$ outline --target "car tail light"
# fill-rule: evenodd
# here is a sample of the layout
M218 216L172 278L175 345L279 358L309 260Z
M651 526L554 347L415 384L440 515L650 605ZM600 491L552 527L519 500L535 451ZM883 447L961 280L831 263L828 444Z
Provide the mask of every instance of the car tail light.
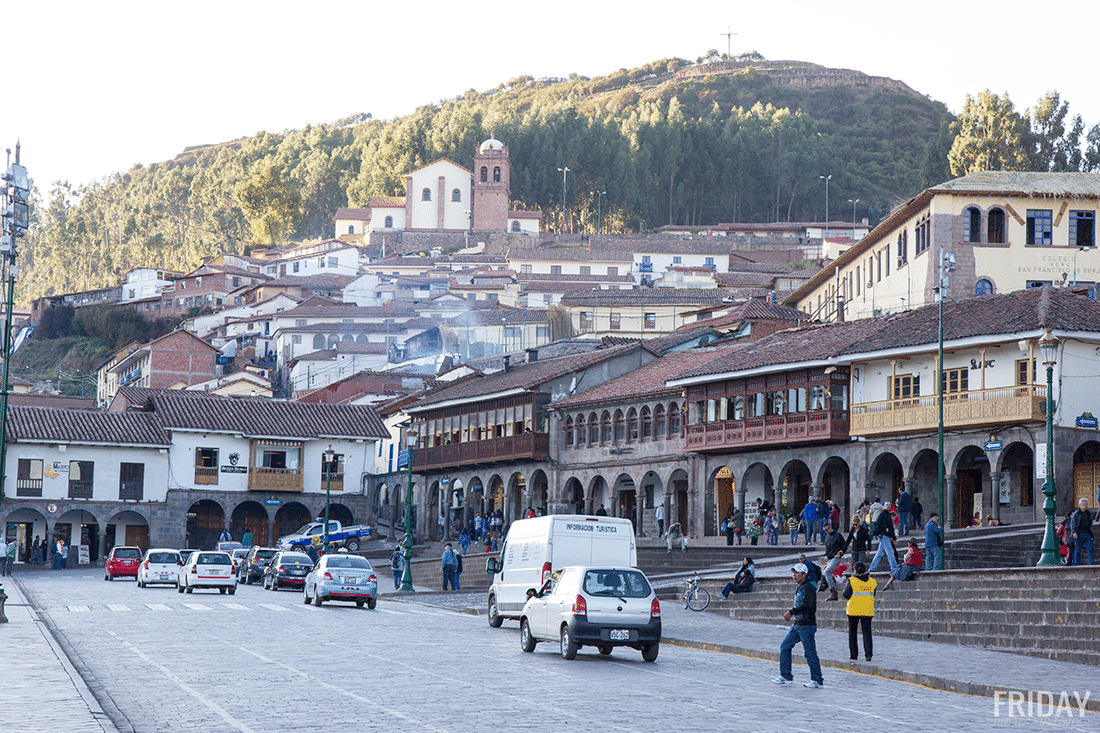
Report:
M149 563L147 560L144 564L144 567L147 571L149 568Z
M328 572L325 572L323 577L325 580L332 581L333 579L332 575Z
M195 574L197 574L197 565L192 565L190 571L190 573Z
M279 572L286 573L286 568L282 565L281 565L277 567L277 571Z
M368 577L367 581L368 583L372 583L377 582L377 576L372 574Z
M551 562L545 562L542 569L542 584L545 584L550 578L552 570Z
M660 618L661 616L660 605L658 599L654 598L651 604L651 618Z
M586 602L582 595L577 595L572 608L572 615L576 616L585 617L587 616L587 611Z

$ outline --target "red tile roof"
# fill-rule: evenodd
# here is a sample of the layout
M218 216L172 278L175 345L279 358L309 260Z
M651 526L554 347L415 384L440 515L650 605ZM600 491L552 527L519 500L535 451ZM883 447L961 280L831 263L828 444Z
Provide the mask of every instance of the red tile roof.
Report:
M666 388L666 382L721 355L715 349L697 349L667 354L626 375L610 380L569 398L553 404L554 409L569 409L584 407L603 402L626 402L645 397L682 393L682 388Z
M8 439L18 442L46 442L100 445L139 445L160 447L170 445L169 436L162 427L158 416L152 413L118 412L10 405L8 415Z

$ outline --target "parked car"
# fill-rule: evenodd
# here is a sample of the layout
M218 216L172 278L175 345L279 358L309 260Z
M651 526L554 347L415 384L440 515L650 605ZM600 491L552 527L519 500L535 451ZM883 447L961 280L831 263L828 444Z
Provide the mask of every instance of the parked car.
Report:
M230 551L233 562L234 575L236 575L241 562L248 552L247 548L241 547Z
M308 605L311 601L319 608L324 601L334 600L355 602L356 606L361 608L365 604L371 609L375 608L378 594L377 577L369 561L360 556L339 553L322 556L305 578L304 589L304 602Z
M111 551L106 559L104 581L110 581L117 577L123 577L127 576L136 577L138 573L138 568L142 559L142 552L140 548L129 546L116 546Z
M263 578L265 569L270 561L278 552L276 548L253 546L238 564L237 573L238 582L246 585Z
M163 583L173 585L177 584L179 570L182 558L178 550L163 548L155 548L146 552L139 566L137 577L137 585L143 588L151 584Z
M263 579L263 588L276 591L283 586L292 586L303 587L307 575L314 566L313 560L305 553L286 551L279 551L272 559L265 569Z
M240 549L245 549L242 543L235 541L220 541L216 543L215 550L231 553L235 550Z
M177 581L177 591L190 593L197 588L217 588L221 594L234 594L236 589L236 578L232 571L232 559L229 553L216 551L195 551L182 563Z
M595 646L603 656L610 654L615 646L627 646L640 650L645 661L654 662L658 655L661 632L660 605L648 580L640 570L626 567L590 567L572 566L556 571L540 589L528 589L528 598L520 616L520 644L524 652L533 652L538 641L555 641L559 643L562 658L574 659L579 649L585 646Z

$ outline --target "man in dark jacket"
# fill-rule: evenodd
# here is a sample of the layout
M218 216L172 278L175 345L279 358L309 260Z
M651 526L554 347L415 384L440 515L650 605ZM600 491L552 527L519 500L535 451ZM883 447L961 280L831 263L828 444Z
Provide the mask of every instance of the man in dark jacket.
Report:
M872 521L871 535L878 540L878 549L868 568L869 572L873 572L882 558L886 558L892 572L898 564L894 548L894 542L896 538L891 513L877 502L872 505L871 515Z
M835 568L840 564L846 545L845 539L841 533L834 530L832 524L826 524L825 529L825 556L827 561L823 571L824 580L830 592L830 596L825 600L830 601L838 601L838 587L834 572Z
M1094 562L1094 550L1093 517L1088 508L1088 499L1082 498L1078 501L1079 507L1072 515L1070 523L1070 535L1074 542L1074 565L1082 565L1085 558L1091 566Z
M912 505L912 499L908 491L903 489L898 498L895 507L898 513L899 521L899 533L902 535L908 535L910 530L910 524Z
M784 620L789 621L792 625L780 648L780 676L773 681L778 685L793 684L792 659L792 650L798 643L802 643L805 657L810 673L811 681L803 684L807 688L823 688L823 679L819 660L816 650L816 590L807 578L807 566L800 563L792 567L792 576L797 585L792 606L783 616Z

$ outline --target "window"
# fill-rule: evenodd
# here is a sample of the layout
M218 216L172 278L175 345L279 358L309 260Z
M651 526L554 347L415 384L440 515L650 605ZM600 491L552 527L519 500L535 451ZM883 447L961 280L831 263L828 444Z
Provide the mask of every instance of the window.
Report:
M611 416L608 411L604 411L601 418L601 442L606 444L611 442L612 438L612 427Z
M628 442L637 442L638 438L638 419L637 414L634 408L630 408L627 415L627 438Z
M562 275L562 265L551 265L551 275Z
M644 329L656 329L656 314L653 312L648 312L644 314Z
M343 488L345 463L343 454L334 453L332 461L326 461L322 452L321 461L321 476L320 474L321 485L331 490L342 490Z
M988 212L987 219L987 243L994 244L1005 244L1005 215L1003 210L999 208L993 208Z
M549 340L549 325L536 325L536 341L539 343L545 342Z
M351 235L355 234L355 229L354 225L349 225L348 228L348 234Z
M958 395L968 391L968 380L969 368L964 368L944 370L943 375L943 391L946 396L955 395L954 399L958 399Z
M1016 386L1026 386L1035 384L1037 376L1036 360L1023 359L1015 361Z
M893 394L892 399L899 400L911 399L919 396L920 392L919 385L919 375L908 374L893 377Z
M649 440L652 436L652 414L648 406L643 406L641 413L641 436L643 440Z
M680 256L673 256L673 257L672 261L674 265L678 265L682 264L682 257Z
M988 279L983 278L976 280L975 287L975 296L993 295L994 290L992 282Z
M609 266L607 269L607 275L610 277L618 277L618 266L612 267Z
M93 485L94 463L90 461L69 461L68 498L92 499Z
M599 442L599 421L595 412L592 412L589 417L588 424L588 443L590 446Z
M431 192L429 188L423 188L422 191L422 201L431 201Z
M186 289L186 281L184 280L179 280L178 282L179 290L183 290Z
M521 232L521 227L519 221L513 221L511 227L513 233L517 233Z
M1052 210L1029 210L1027 212L1027 245L1052 246Z
M259 464L264 468L271 470L290 471L299 471L299 459L300 449L295 447L271 446L263 446Z
M493 182L497 183L501 182L501 169L498 165L498 167L494 167L493 176Z
M582 265L579 269L579 274L583 276L587 276L591 275L591 266Z
M43 485L43 471L44 463L42 459L30 459L20 458L18 462L16 495L22 497L41 497Z
M642 258L642 264L645 265L651 265L651 256L647 255L643 255Z
M1076 247L1093 247L1095 243L1095 231L1094 227L1095 213L1091 211L1069 211L1069 245Z
M656 438L664 438L666 434L665 407L659 404L654 408L654 430Z
M199 447L195 449L195 471L194 480L196 484L216 485L218 482L218 448L209 448Z
M925 215L917 224L915 230L915 243L916 255L920 254L929 248L931 244L930 239L931 228L929 215Z
M669 405L668 414L668 435L672 438L680 437L681 425L680 409L677 403L673 403Z
M337 257L328 257L327 264L329 268L339 268L339 262Z
M1053 281L1032 280L1028 280L1024 282L1026 288L1040 288L1046 285L1051 285Z
M715 268L715 262L713 257L705 257L705 267L713 269Z
M626 433L626 429L624 416L621 410L616 410L614 417L614 439L616 443L621 443L625 441Z
M576 440L575 444L577 447L581 447L585 445L587 441L586 421L584 415L579 415L575 423L576 431Z
M977 243L981 241L981 212L975 207L967 207L963 213L963 242Z
M143 500L144 468L144 463L128 463L122 462L120 466L119 491L119 500L130 500L139 501Z
M302 342L302 336L300 335L293 335L292 338L292 344L296 345L300 345Z
M194 298L190 297L187 297L185 301L186 307L191 308L189 307L193 307L194 302Z
M611 313L609 316L609 328L612 330L619 330L621 326L620 317L620 313Z
M521 265L521 274L532 274L532 267L530 264Z
M570 448L573 444L574 436L574 426L573 419L570 415L565 421L564 428L565 446Z
M452 190L452 202L461 202L462 198L461 197L461 190L457 188Z
M384 220L384 228L388 229L393 228L393 216L386 216Z

